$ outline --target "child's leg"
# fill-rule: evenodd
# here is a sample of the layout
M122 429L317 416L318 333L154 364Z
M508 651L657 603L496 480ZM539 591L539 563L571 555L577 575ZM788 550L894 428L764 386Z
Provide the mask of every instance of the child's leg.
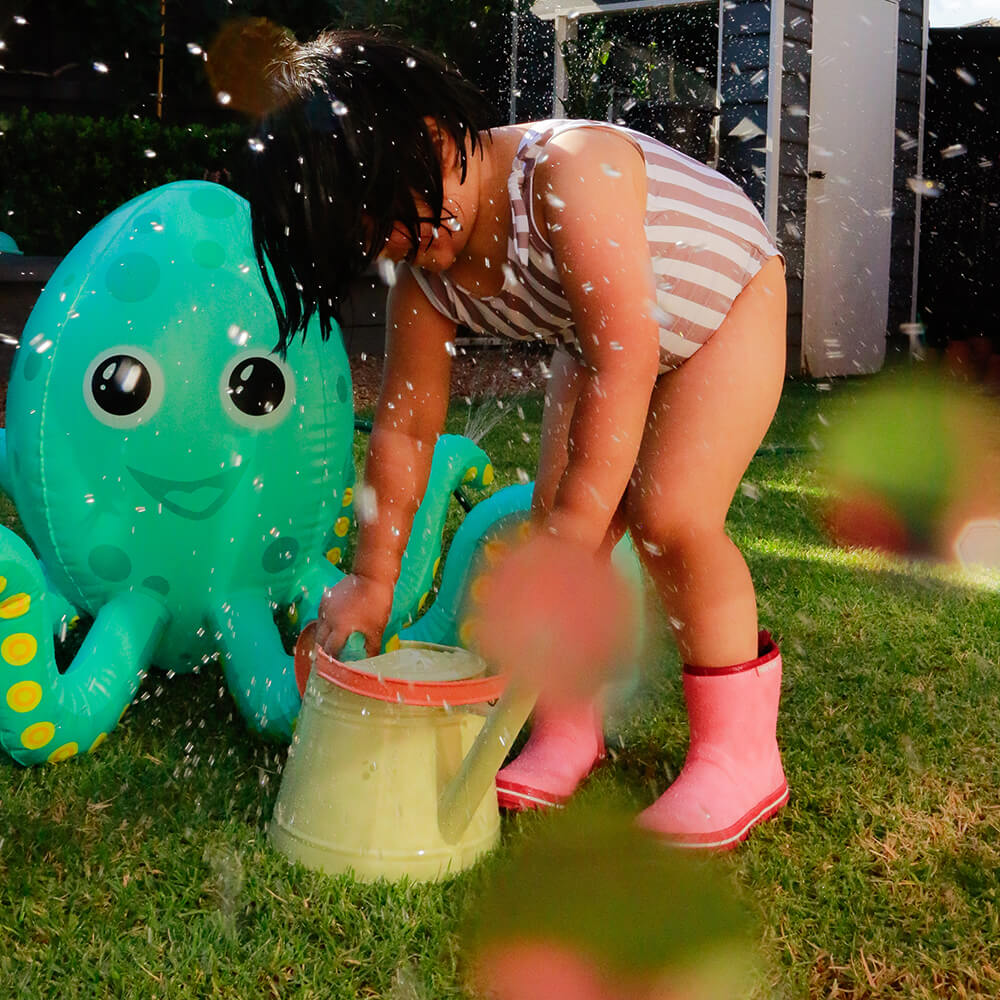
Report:
M770 261L739 297L721 328L683 367L662 377L653 393L649 421L625 503L627 519L640 556L653 577L685 663L685 691L692 736L684 769L665 795L640 817L640 823L682 845L732 847L758 822L783 804L788 795L774 734L780 682L780 655L769 645L759 656L756 600L748 567L723 528L732 497L774 414L784 378L785 330L785 288L780 261Z
M542 700L534 711L531 735L518 757L497 775L498 802L504 809L521 810L562 804L604 753L600 708L592 701L556 705ZM556 351L553 356L542 421L538 475L533 492L533 512L540 520L551 507L567 461L567 443L569 427L580 384L578 363L565 351Z
M774 415L784 379L785 337L785 292L782 265L777 258L767 263L736 301L727 319L706 345L680 368L661 376L655 388L638 460L625 500L625 514L640 556L651 574L670 620L685 663L722 665L740 662L756 656L757 616L753 585L743 556L725 533L725 519L735 492Z

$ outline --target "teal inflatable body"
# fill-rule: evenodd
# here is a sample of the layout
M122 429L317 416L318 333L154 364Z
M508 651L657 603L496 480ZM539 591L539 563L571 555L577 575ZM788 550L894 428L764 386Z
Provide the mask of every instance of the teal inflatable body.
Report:
M25 328L10 381L5 439L0 439L0 484L13 500L36 552L10 531L0 533L0 745L21 764L60 760L96 747L117 724L151 665L186 672L220 656L228 686L248 725L263 734L288 740L300 704L290 657L284 652L275 613L297 603L301 621L314 617L323 589L342 578L338 563L351 520L354 421L350 369L339 337L324 343L315 328L282 359L270 352L277 338L273 312L253 257L248 204L223 186L190 180L155 189L119 208L84 237L52 275ZM436 448L431 482L415 523L393 609L390 637L414 617L430 590L449 498L458 485L485 486L493 475L484 452L466 438L444 437ZM76 610L94 617L85 642L64 674L56 666L53 640Z

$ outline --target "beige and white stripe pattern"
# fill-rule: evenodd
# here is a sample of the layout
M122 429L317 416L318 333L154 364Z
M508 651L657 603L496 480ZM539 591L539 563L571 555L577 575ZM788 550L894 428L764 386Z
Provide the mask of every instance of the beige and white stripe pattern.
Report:
M570 128L597 127L616 130L632 138L644 156L648 178L645 227L656 284L657 319L660 325L661 372L676 367L695 353L721 325L737 296L769 258L779 253L753 203L737 185L707 166L641 133L601 122L551 120L528 131L519 146L508 182L512 219L504 286L497 295L479 300L449 279L447 273L435 274L413 268L413 275L433 306L454 321L483 334L500 334L522 340L542 340L573 349L575 342L572 313L561 289L551 249L544 235L536 230L531 210L533 168L547 141Z

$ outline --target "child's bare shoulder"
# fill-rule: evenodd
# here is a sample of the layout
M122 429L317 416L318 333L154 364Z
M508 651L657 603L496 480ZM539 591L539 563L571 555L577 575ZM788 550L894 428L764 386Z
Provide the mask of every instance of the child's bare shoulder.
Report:
M629 136L620 131L598 125L568 129L557 133L545 143L543 155L538 158L536 169L536 190L579 192L586 191L591 194L609 189L623 191L634 188L637 193L644 192L646 184L645 161L639 148Z

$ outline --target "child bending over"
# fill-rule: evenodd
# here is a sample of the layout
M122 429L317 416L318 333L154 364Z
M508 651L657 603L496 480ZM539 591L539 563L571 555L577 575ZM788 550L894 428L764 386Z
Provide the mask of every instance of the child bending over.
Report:
M375 262L395 268L388 300L387 355L364 477L377 498L377 516L362 526L353 570L322 602L317 637L335 655L353 631L363 632L369 653L378 652L415 507L425 488L435 441L444 426L456 326L555 346L544 410L533 514L538 529L603 554L627 527L668 615L683 661L691 744L680 776L638 821L676 845L730 848L785 803L788 793L775 736L782 665L777 647L758 627L755 593L745 560L724 530L731 499L775 412L784 378L785 311L784 264L756 209L738 187L712 169L642 134L604 122L554 120L487 128L489 111L478 90L433 55L374 34L332 31L304 44L289 42L266 70L274 108L258 127L251 199L255 248L271 262L282 350L316 312L326 337L353 282ZM496 778L501 804L514 809L561 805L604 754L599 703L550 704L541 700L525 749Z

